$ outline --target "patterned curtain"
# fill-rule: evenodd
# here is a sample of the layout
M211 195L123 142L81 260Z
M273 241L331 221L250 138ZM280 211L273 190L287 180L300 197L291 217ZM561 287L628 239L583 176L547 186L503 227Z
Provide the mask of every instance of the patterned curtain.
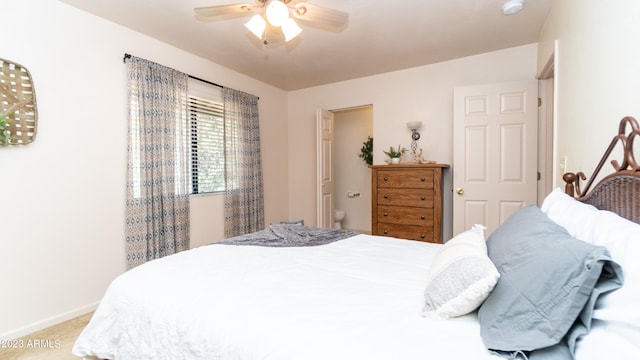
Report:
M188 75L143 59L132 57L127 59L128 83L128 148L126 226L127 264L128 270L147 261L188 249L189 244L189 162L187 105Z
M264 203L262 169L260 143L258 107L258 97L232 89L224 88L223 93L224 98L225 166L225 226L224 233L227 238L264 229Z

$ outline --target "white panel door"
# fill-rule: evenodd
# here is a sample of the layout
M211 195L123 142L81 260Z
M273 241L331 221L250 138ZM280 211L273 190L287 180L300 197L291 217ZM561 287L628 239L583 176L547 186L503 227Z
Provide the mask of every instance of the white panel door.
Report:
M332 228L334 225L334 199L333 195L334 181L334 172L332 160L334 141L334 114L328 110L318 109L316 121L317 123L317 152L318 156L317 163L318 182L317 185L318 189L317 210L317 226L324 228Z
M494 230L509 216L525 205L536 203L537 187L537 80L518 82L462 87L454 88L454 126L453 197L453 235L469 229L473 224L484 224L487 228L487 236Z

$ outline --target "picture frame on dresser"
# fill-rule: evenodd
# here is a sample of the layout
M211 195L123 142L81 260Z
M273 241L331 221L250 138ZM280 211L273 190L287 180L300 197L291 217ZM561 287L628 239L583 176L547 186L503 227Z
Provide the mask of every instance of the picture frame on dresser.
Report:
M436 243L442 243L442 181L443 170L450 166L446 164L431 163L429 164L408 164L374 165L369 166L372 171L372 235L380 235Z

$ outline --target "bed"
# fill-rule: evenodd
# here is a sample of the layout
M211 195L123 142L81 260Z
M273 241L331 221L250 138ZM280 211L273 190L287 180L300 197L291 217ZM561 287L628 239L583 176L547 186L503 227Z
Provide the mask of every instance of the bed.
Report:
M193 249L146 263L119 276L110 285L91 320L77 340L72 351L76 356L106 359L266 359L283 360L316 359L526 359L623 359L640 358L640 247L640 172L633 155L633 141L640 132L637 121L629 116L621 121L619 131L583 190L580 181L587 179L583 173L565 175L568 184L565 191L553 190L540 207L529 205L514 214L485 240L483 226L477 225L443 244L437 244L287 224L274 224L261 232ZM619 148L624 150L621 162L613 161L614 171L589 190L606 160Z

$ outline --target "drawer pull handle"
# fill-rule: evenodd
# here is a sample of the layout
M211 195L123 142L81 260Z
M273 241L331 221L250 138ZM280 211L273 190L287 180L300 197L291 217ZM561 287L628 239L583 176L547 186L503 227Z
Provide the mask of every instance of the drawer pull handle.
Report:
M425 196L421 196L421 200L425 200Z
M421 218L422 221L423 219L424 221L425 217L423 214L420 218Z
M422 177L421 180L422 182L426 181L425 177Z
M384 215L385 217L388 216L387 212L384 212Z
M388 234L388 231L386 230L385 229L383 233L385 234Z
M383 179L384 181L388 181L388 177L384 177Z
M421 239L424 239L425 237L424 233L423 235L422 233L420 236Z
M385 194L383 197L385 198L383 199L388 199L388 195Z

